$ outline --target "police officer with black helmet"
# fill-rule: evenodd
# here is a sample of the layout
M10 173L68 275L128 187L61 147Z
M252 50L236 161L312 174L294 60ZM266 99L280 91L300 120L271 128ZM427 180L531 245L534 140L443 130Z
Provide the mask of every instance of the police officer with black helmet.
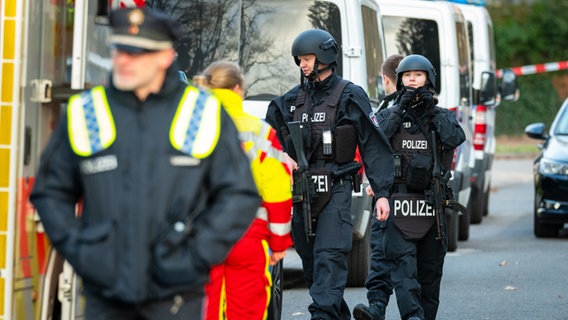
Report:
M283 95L272 100L267 110L266 119L276 130L284 149L295 160L299 159L291 137L289 123L300 121L305 129L303 138L304 152L309 162L309 171L314 181L318 181L317 195L311 204L313 236L306 235L306 223L302 203L295 204L292 225L292 231L295 247L302 260L304 275L312 300L309 310L313 319L351 319L351 312L343 297L348 271L348 256L352 244L351 193L353 186L360 184L355 180L358 168L353 166L357 145L360 150L366 173L377 200L376 211L380 215L388 216L390 210L388 200L393 178L393 155L387 140L375 121L368 97L361 87L341 78L335 71L340 50L332 35L322 29L311 29L298 34L292 45L292 55L300 69L301 83ZM342 170L352 167L356 170ZM298 178L297 173L294 177L296 183Z
M395 155L395 179L392 190L390 215L381 222L384 230L384 254L390 265L392 283L396 294L401 320L432 320L436 318L439 302L439 294L444 260L447 250L446 225L442 202L451 198L451 191L447 185L454 150L465 140L465 134L453 112L445 108L437 106L438 101L435 95L435 69L426 57L414 54L401 60L396 70L398 96L393 107L385 109L378 114L379 124L390 142ZM360 309L354 314L355 319L376 320L385 319L385 306L378 301L370 301L370 307ZM434 176L439 178L441 188L434 188ZM434 196L438 191L443 194L438 198Z

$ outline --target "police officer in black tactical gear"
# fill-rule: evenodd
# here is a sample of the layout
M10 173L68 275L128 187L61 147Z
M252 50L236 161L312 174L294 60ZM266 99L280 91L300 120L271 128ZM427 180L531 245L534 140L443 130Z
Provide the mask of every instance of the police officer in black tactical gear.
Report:
M434 97L435 79L435 70L428 59L420 55L410 55L401 60L396 70L398 96L394 106L378 113L379 124L390 141L395 156L395 180L392 190L390 215L381 225L384 230L384 253L390 265L391 279L396 295L401 318L405 320L432 320L436 318L444 260L447 249L446 227L442 201L433 201L433 189L442 193L441 199L450 199L451 193L447 185L454 149L465 140L465 134L452 111L436 106L438 98ZM370 301L370 306L353 315L357 319L384 319L385 306L379 301ZM434 181L441 181L442 189L434 188ZM441 168L440 175L434 175L436 168ZM434 176L442 178L438 180L433 179Z
M362 304L356 305L353 310L353 314L355 318L361 317L365 314L372 315L370 314L383 315L374 317L379 320L384 320L385 309L393 292L390 271L390 262L385 258L384 251L384 226L384 222L373 218L370 231L371 260L369 273L365 285L368 289L367 294L367 298L370 303L369 306ZM396 86L396 69L399 63L403 59L402 55L395 54L387 57L381 66L381 72L382 82L386 96L384 97L379 105L378 112L394 105L398 92ZM371 188L367 187L367 195L374 196Z
M348 271L348 257L352 243L351 198L355 172L342 169L352 167L357 145L361 153L367 176L376 197L376 212L387 217L390 211L388 198L393 180L393 156L387 139L372 119L372 111L368 97L363 89L334 73L339 53L339 48L334 38L328 32L318 29L311 29L298 34L292 45L292 56L301 70L301 83L285 94L271 101L265 118L276 130L285 151L296 161L298 156L293 144L288 124L299 121L304 125L303 137L304 153L309 162L309 171L314 181L330 183L317 183L317 195L311 203L312 221L312 236L306 236L304 214L301 204L295 204L292 225L292 231L295 247L302 260L305 280L313 301L309 307L312 319L351 319L351 313L343 297Z

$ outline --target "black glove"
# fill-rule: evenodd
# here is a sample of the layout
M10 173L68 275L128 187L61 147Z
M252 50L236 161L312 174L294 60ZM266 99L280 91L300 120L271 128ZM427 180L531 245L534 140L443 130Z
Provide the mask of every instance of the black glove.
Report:
M420 102L421 102L427 106L429 106L432 104L433 98L433 94L430 90L425 87L418 87L415 92L418 96Z
M410 87L405 87L405 88L399 100L399 105L402 110L405 111L409 110L412 105L415 104L416 96L416 92L414 88Z

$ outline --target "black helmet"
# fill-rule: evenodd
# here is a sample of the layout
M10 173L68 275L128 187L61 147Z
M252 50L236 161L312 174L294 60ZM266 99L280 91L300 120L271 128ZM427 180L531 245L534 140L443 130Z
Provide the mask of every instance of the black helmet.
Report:
M312 29L301 32L295 39L292 45L291 53L294 58L297 65L300 63L297 57L301 55L311 54L315 54L317 61L324 64L330 65L336 63L339 53L339 49L335 40L331 34L321 29Z
M428 78L427 85L429 84L435 90L435 79L436 73L434 68L430 61L422 55L413 54L407 56L400 61L396 69L397 80L396 81L396 87L398 91L403 87L402 82L401 76L403 72L410 71L424 71L428 73Z

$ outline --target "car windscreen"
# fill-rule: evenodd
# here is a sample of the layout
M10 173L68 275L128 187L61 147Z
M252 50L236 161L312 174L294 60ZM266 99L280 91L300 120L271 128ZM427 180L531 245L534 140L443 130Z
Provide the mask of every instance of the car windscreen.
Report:
M568 135L568 107L565 106L562 110L558 113L557 118L554 122L553 133L553 135Z

